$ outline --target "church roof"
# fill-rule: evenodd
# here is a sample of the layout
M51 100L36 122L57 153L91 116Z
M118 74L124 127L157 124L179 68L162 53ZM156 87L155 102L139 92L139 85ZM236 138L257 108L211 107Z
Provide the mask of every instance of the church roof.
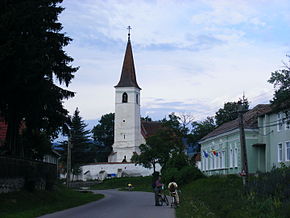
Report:
M256 106L255 107L244 114L244 128L249 129L254 129L258 128L258 116L264 115L265 114L271 111L271 107L270 104L260 104ZM239 128L239 118L236 119L225 123L218 127L200 140L200 142L205 140L219 135Z
M153 121L143 121L142 119L141 124L141 133L145 139L157 133L160 129L165 128L163 127L161 122Z
M121 76L119 83L114 87L135 87L139 89L141 89L137 83L136 78L133 55L132 48L130 40L130 36L129 34L127 45L124 59L123 64Z

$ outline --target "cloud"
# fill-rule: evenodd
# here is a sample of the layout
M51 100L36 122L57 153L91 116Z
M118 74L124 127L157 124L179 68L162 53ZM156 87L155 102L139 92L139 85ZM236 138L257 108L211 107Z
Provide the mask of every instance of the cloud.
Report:
M76 97L66 102L67 107L71 112L78 106L86 119L95 119L106 113L114 111L114 86L119 81L127 38L126 26L131 25L133 29L131 36L137 76L137 80L142 89L141 93L142 113L154 115L158 119L171 112L194 112L197 119L211 115L227 101L234 101L241 97L244 90L253 105L272 97L272 85L266 83L271 72L281 67L281 60L290 49L289 42L290 29L289 16L290 5L289 0L266 1L262 0L239 0L235 1L225 0L199 0L195 1L159 0L150 1L110 0L105 1L91 0L71 0L64 2L65 10L60 18L64 26L64 31L75 40L64 50L75 59L74 65L81 67L71 85L70 89L77 92Z

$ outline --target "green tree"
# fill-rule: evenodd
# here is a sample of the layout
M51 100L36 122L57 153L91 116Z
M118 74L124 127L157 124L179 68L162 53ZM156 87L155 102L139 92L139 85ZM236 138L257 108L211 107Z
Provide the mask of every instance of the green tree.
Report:
M72 147L72 166L75 165L93 162L95 153L92 150L93 145L92 145L90 137L90 131L85 129L87 126L84 122L82 118L80 117L78 108L77 107L72 118L72 120L70 128L70 139Z
M247 99L241 99L237 102L228 102L224 104L224 107L219 109L216 113L215 118L217 126L223 125L222 124L236 119L238 116L239 102L242 101L243 101L245 109L248 110L249 106L249 103Z
M175 152L180 151L180 149L179 145L176 145L176 138L174 134L172 134L172 131L168 131L167 129L161 129L155 134L151 136L146 139L146 144L144 144L140 145L140 154L134 153L134 154L131 159L131 161L142 165L147 168L151 168L153 167L155 173L156 164L158 163L162 166L166 165L165 164L169 159L171 154Z
M106 162L108 159L109 154L112 152L112 146L114 142L114 113L110 113L102 116L99 122L100 123L95 126L94 126L92 130L93 136L94 141L97 146L97 161L100 162Z
M90 131L89 131L85 129L87 126L84 122L82 118L80 117L78 108L76 108L76 109L73 116L68 124L70 129L69 132L69 139L71 143L71 166L73 175L78 175L80 172L80 165L88 163L95 162L96 154L96 146L91 142L90 135ZM66 166L67 157L68 141L64 141L61 146L64 150L62 157L62 161L64 162L64 166Z
M74 96L74 93L58 86L54 83L64 84L67 87L73 78L77 68L71 66L72 58L65 53L63 47L69 44L71 39L61 32L63 26L58 21L58 15L65 9L60 6L61 0L18 0L8 1L6 0L1 2L0 13L0 89L1 93L0 104L0 111L2 115L8 123L8 130L6 146L9 153L16 155L20 155L23 149L18 146L22 143L15 143L18 136L20 124L24 122L29 134L39 136L44 129L47 136L55 136L57 132L66 120L68 112L62 105L63 100Z
M155 134L151 136L146 139L146 144L140 145L140 153L139 155L135 153L130 160L138 164L140 164L147 168L153 168L155 173L155 167L157 163L164 167L166 162L170 159L170 156L174 153L179 153L183 152L183 145L182 140L187 130L185 130L180 122L180 118L173 113L169 115L169 119L164 118L161 122L162 122L162 128Z
M191 143L195 143L199 141L202 138L211 132L216 128L215 121L213 117L208 117L204 120L199 122L196 122L198 121L192 122L192 129L191 133L190 140Z
M271 76L268 82L275 85L273 86L276 88L273 99L271 101L272 105L273 105L275 110L281 110L290 108L290 66L285 63L284 65L284 69L278 70L274 72L271 73ZM289 55L288 58L290 57Z

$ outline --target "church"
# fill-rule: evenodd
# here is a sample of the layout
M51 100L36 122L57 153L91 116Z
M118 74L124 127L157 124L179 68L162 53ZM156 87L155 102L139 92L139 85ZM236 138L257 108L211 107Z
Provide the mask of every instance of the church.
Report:
M115 87L115 115L114 138L113 151L109 157L107 162L130 162L132 155L135 153L140 154L139 145L146 143L145 139L149 136L153 134L161 127L161 124L157 122L141 122L140 109L140 95L141 89L137 82L132 49L130 38L130 25L129 27L128 40L123 63L120 79L118 83Z
M148 169L131 162L131 158L134 153L140 154L139 145L146 143L146 138L156 133L161 127L161 123L157 122L141 121L140 109L141 89L137 82L130 36L130 27L128 27L129 31L128 36L128 40L125 52L119 83L115 87L115 113L114 136L113 152L109 155L107 163L99 163L86 165L82 166L83 175L79 179L85 180L89 179L104 178L108 175L111 176L111 175L119 177L124 175L133 176L147 176L153 174L153 169ZM155 170L160 170L159 164Z

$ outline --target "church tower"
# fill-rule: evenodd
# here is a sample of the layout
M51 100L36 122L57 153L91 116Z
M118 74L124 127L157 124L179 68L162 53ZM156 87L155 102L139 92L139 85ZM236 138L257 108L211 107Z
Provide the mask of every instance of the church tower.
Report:
M109 162L130 162L132 156L134 152L139 153L139 148L140 144L146 142L141 134L140 99L140 91L141 89L137 83L135 71L134 62L131 43L130 38L130 25L129 27L128 40L120 79L119 83L115 87L115 113L114 134L114 138L113 151L109 157Z

